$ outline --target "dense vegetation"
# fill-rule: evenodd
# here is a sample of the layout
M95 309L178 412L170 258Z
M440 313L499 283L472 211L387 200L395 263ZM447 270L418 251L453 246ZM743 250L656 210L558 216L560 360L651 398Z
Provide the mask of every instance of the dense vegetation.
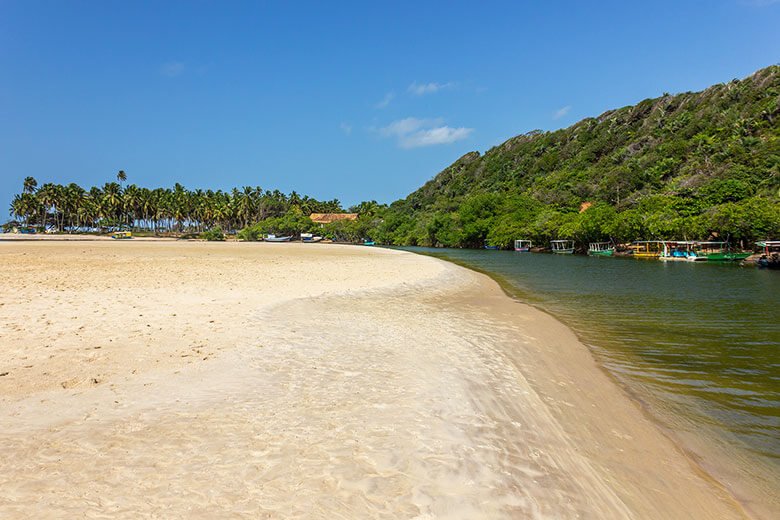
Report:
M780 237L780 66L770 66L745 79L707 88L704 92L667 95L585 119L568 128L550 132L534 131L511 139L483 154L469 152L411 195L388 206L371 201L349 209L361 215L355 222L339 222L320 228L307 217L312 212L343 212L338 200L326 201L247 187L230 191L190 191L178 184L172 189L150 189L121 185L127 177L120 171L116 181L87 191L78 186L46 184L39 188L33 178L26 179L23 192L12 201L11 213L28 225L52 227L60 231L101 228L124 225L153 231L200 232L215 230L205 237L219 240L227 232L243 229L238 236L251 241L266 233L291 234L312 231L340 240L354 241L369 237L383 244L464 247L480 247L486 243L509 248L515 238L526 238L543 245L555 238L574 239L582 248L590 241L612 240L618 243L639 239L704 239L716 236L746 245L755 239Z
M529 238L542 245L555 238L572 238L582 245L589 241L670 238L705 239L714 235L740 242L780 236L780 66L771 66L746 79L708 88L704 92L667 95L581 121L568 128L552 132L536 131L510 139L481 156L476 152L468 153L408 197L391 204L374 236L384 243L466 247L479 247L486 243L508 247L514 238ZM584 212L583 203L592 204Z
M88 190L72 183L65 186L57 184L44 184L39 188L35 179L31 177L25 179L22 193L14 197L9 211L25 225L65 232L130 228L160 233L170 232L191 233L220 229L230 231L245 227L255 222L287 217L289 215L341 211L339 200L321 201L292 192L289 196L277 191L264 191L259 187L235 188L229 192L206 190L188 190L177 183L173 189L153 189L141 188L134 185L122 186L127 177L123 170L116 175L119 182L110 182L101 187L92 187ZM206 237L219 237L219 232Z

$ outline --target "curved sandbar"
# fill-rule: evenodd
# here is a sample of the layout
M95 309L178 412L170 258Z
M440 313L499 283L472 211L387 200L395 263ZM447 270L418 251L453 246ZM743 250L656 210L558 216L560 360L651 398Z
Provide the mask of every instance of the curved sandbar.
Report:
M509 299L489 278L435 259L389 250L340 246L286 244L128 243L0 243L0 326L2 345L0 356L0 434L0 517L41 515L292 518L744 518L740 505L685 458L597 366L587 350L568 329L548 315Z

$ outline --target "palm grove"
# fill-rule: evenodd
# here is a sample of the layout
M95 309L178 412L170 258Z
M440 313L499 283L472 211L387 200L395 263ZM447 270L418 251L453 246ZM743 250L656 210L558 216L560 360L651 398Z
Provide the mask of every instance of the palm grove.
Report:
M361 214L358 221L334 224L322 231L344 241L370 237L383 244L464 247L480 247L486 243L509 248L515 238L533 239L538 245L557 238L573 239L582 247L590 241L611 240L622 242L640 239L704 239L715 236L745 243L759 239L780 237L780 66L770 66L745 79L714 86L697 93L667 95L582 120L568 128L550 132L535 131L513 138L481 155L477 151L465 155L408 197L386 206L370 201L350 209ZM37 189L32 178L25 181L23 192L14 199L10 212L28 223L45 224L61 229L127 224L159 232L214 229L243 230L238 236L251 240L266 232L297 233L313 229L308 213L342 211L338 200L322 202L314 199L251 188L227 192L189 191L178 184L172 189L123 188L124 177L88 192L75 185L44 185Z
M235 188L229 192L206 190L188 190L178 183L171 189L158 188L150 189L134 185L122 186L128 177L121 169L117 175L117 182L109 182L100 187L84 188L74 183L66 185L48 183L38 187L37 181L30 176L24 180L22 193L15 196L9 211L25 225L61 232L73 232L124 228L150 231L156 233L196 233L214 229L235 230L245 228L254 223L316 212L332 212L341 211L339 200L321 201L292 192L289 196L277 191L264 191L259 187Z

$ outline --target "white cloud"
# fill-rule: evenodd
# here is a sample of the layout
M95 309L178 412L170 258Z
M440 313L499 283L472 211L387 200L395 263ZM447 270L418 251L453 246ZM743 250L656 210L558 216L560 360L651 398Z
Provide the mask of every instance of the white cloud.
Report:
M381 101L379 101L376 105L375 103L375 108L380 109L386 108L391 102L395 97L395 93L393 92L388 92Z
M343 122L340 124L340 128L344 134L349 135L352 133L353 128L350 124Z
M172 78L181 75L184 71L185 67L184 63L180 62L172 61L174 62L168 62L162 65L160 69L160 73L164 76Z
M570 111L572 107L569 105L562 107L554 112L553 115L553 119L559 119L567 115Z
M414 95L420 96L428 94L432 94L444 89L450 88L454 86L454 83L450 82L442 84L433 82L420 84L413 82L408 88L408 92Z
M378 129L379 133L385 137L396 139L399 146L406 149L452 143L466 138L472 133L474 129L462 127L456 128L442 125L442 119L421 119L410 117L392 122L388 126Z

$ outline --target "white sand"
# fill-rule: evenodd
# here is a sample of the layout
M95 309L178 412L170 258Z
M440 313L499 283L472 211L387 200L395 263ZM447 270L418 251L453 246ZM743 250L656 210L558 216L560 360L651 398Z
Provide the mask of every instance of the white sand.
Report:
M431 258L378 249L320 244L32 242L0 244L0 375L0 446L0 518L58 517L263 518L744 518L739 505L687 459L600 370L572 332L548 315L509 300L488 278Z

